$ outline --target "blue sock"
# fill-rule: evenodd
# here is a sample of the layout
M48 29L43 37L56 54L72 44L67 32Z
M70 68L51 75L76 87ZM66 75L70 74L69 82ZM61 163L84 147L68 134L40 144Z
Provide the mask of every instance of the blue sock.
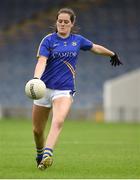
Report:
M54 156L53 155L53 150L51 148L47 148L47 146L44 150L43 158L50 157Z
M42 159L43 158L44 148L36 148L37 153L37 157L38 159Z

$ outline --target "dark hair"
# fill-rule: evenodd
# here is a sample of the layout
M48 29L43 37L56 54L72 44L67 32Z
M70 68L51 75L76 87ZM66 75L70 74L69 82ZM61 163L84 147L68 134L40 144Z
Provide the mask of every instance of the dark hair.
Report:
M63 8L59 10L57 14L56 19L57 20L59 15L62 13L65 13L70 15L70 19L73 24L75 23L76 17L76 16L73 10L69 8Z
M71 31L73 32L71 33L77 33L79 31L79 27L75 25L76 20L76 16L74 11L70 8L63 8L59 10L56 16L56 19L57 21L58 17L61 13L65 13L70 15L70 19L71 21L74 25ZM57 29L56 24L54 28L52 28L56 31L54 32L57 32Z

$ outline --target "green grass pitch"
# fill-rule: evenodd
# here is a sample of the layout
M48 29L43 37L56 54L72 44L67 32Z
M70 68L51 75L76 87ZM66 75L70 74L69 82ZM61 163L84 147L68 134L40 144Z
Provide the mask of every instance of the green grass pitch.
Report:
M58 143L55 149L54 154L54 162L53 166L49 168L45 171L40 171L36 168L35 159L36 152L35 151L33 138L32 133L32 128L31 121L27 120L6 119L4 120L0 120L0 179L7 178L22 179L26 178L39 179L56 179L54 178L63 179L61 178L70 179L74 179L79 178L83 179L94 178L113 178L111 179L118 178L140 178L140 124L130 124L121 123L115 124L96 123L89 121L70 121L66 120Z

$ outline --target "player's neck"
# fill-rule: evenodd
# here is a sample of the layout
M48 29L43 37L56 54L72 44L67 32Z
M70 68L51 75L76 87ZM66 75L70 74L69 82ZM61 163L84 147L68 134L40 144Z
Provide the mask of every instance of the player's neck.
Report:
M62 38L64 39L69 37L70 35L70 33L66 34L61 34L57 32L57 35Z

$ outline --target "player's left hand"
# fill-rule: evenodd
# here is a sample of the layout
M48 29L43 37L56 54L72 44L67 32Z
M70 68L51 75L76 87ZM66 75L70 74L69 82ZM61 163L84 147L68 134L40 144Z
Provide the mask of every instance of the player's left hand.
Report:
M115 53L112 57L111 55L111 60L110 61L111 65L117 67L115 66L123 65L123 64L120 60L117 54Z

